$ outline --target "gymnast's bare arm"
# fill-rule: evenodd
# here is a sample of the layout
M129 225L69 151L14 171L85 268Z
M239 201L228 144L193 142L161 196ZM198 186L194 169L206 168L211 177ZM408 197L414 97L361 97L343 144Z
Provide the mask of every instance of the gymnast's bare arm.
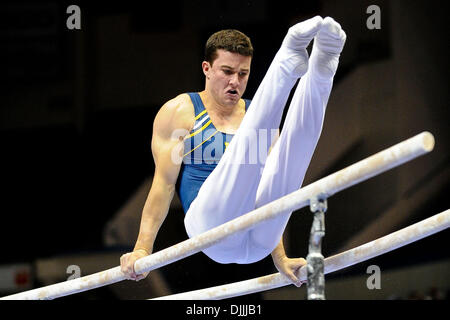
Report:
M306 265L307 261L303 258L287 258L283 242L283 236L278 244L271 254L274 264L278 271L282 274L289 278L293 284L300 288L303 282L299 280L298 276L298 272L302 266Z
M123 255L120 260L122 272L126 274L127 278L138 281L146 277L148 273L137 275L134 270L134 265L135 261L152 253L155 239L159 230L167 215L175 190L175 184L179 174L183 149L183 138L188 134L194 123L194 109L188 95L182 94L165 103L156 115L153 126L153 132L151 145L155 166L155 172L151 188L143 208L139 234L133 252L128 253Z

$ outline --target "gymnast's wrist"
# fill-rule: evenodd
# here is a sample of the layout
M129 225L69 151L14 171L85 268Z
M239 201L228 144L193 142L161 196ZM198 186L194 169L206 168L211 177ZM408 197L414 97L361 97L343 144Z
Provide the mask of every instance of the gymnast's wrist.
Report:
M285 250L275 250L271 253L272 259L273 259L275 263L280 261L288 257L286 255L284 251Z
M150 250L149 250L145 248L136 248L132 251L134 252L141 251L141 252L145 252L146 255L150 255Z

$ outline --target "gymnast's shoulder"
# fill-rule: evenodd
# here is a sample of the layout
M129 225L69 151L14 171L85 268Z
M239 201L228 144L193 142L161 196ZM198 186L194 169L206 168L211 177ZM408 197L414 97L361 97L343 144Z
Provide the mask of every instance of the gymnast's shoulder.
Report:
M194 124L195 120L195 114L194 107L190 98L187 93L183 93L167 101L159 110L155 118L154 124L172 128L175 129L182 129L191 130Z

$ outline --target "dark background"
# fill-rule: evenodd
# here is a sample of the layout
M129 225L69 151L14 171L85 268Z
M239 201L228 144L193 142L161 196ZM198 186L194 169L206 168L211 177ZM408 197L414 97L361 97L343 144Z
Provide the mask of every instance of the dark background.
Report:
M2 218L0 223L1 263L32 263L36 260L60 255L107 251L127 252L135 239L118 239L113 247L104 242L106 225L143 182L153 174L154 166L150 148L153 118L164 102L183 92L203 90L204 80L200 69L204 44L211 33L224 28L238 28L251 38L255 51L249 83L244 97L252 98L288 28L295 23L318 14L335 18L347 33L347 39L328 106L323 133L305 180L307 184L425 130L432 132L436 140L435 150L430 154L343 192L329 199L323 253L327 256L341 251L352 237L368 225L375 225L383 212L397 212L403 217L376 231L381 236L440 212L448 208L449 160L448 65L446 15L436 1L296 1L180 1L127 1L119 4L102 1L5 1L0 4L0 74L3 83L0 88L1 204ZM218 265L199 254L161 269L168 286L176 292L240 280L275 272L270 257L257 264L248 266ZM448 230L340 273L338 277L365 272L367 264L377 264L386 269L448 259ZM293 216L286 232L288 255L305 257L312 218L307 207ZM181 209L174 208L169 214L155 245L158 250L186 239ZM66 7L75 3L81 7L81 30L68 30ZM376 3L381 9L381 30L368 30L366 7ZM141 208L136 211L131 230L136 231ZM373 239L364 240L355 239L353 244L360 244Z

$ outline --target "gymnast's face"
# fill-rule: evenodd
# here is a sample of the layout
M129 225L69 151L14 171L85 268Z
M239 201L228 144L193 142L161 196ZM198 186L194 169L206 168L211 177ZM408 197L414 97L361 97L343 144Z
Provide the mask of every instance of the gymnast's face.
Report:
M212 65L205 60L202 64L203 71L206 77L206 89L220 105L227 106L235 106L244 93L246 88L250 72L251 58L250 56L245 56L220 49L217 52L217 56Z

